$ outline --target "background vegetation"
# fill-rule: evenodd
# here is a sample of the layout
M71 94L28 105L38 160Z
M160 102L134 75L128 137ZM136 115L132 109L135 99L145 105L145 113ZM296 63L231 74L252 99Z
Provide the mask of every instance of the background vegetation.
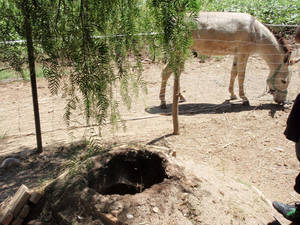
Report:
M272 24L293 25L300 24L300 0L199 0L200 10L205 11L214 11L241 12L248 13L254 16L264 23L268 24Z

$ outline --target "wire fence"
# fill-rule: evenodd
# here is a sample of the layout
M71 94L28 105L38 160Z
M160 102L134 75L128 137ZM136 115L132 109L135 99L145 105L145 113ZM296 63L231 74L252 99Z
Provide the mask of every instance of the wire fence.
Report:
M4 66L0 74L0 155L31 148L35 148L35 138L34 119L30 85L29 81L23 80L21 76L11 70L11 68ZM209 103L211 107L218 107L218 104L229 96L228 89L230 75L232 67L232 56L220 56L216 57L204 58L204 62L199 63L200 58L187 60L185 71L181 77L181 90L189 102L202 102ZM47 87L47 81L41 76L38 80L38 91L41 125L43 140L44 145L61 144L81 139L90 135L97 131L95 126L86 126L82 112L79 110L74 113L69 128L66 124L63 118L65 110L65 101L61 93L56 96L52 96ZM161 80L161 72L164 66L152 64L150 60L145 59L143 62L144 66L144 76L148 86L148 95L142 95L133 107L131 111L127 111L125 106L120 105L120 110L124 120L128 122L127 127L129 127L127 133L131 128L135 132L146 132L145 127L151 127L156 131L159 124L153 125L154 120L162 122L166 120L164 115L170 115L170 111L162 111L159 107L160 102L158 97ZM262 94L265 90L267 77L269 72L269 65L258 55L254 55L249 58L246 71L245 86L249 100L255 104L261 104L261 102L272 102L271 96ZM296 65L291 68L292 79L289 88L289 96L292 100L300 89L300 66ZM167 103L171 103L172 87L170 80L165 90ZM104 128L105 135L113 138L117 134L112 134L109 127ZM238 44L241 45L247 45L250 43L246 41L235 42L227 41L228 45ZM293 57L300 57L300 50L298 45L293 52ZM0 44L23 44L25 40L18 40ZM196 109L192 107L188 109L191 114L196 111L201 109ZM121 131L117 131L118 137L127 136ZM196 37L195 41L203 41L204 39ZM268 44L261 44L260 48L265 48ZM222 42L219 40L211 40L215 42ZM148 35L156 35L156 33L151 33ZM170 117L167 120L169 124Z

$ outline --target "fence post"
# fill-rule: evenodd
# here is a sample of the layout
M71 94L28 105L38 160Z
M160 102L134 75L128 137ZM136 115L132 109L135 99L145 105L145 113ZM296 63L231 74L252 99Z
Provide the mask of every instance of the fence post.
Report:
M36 136L37 146L37 153L41 153L43 151L42 146L42 141L40 123L39 111L38 98L36 80L35 62L34 53L34 49L32 37L32 27L31 23L30 10L28 0L23 0L24 6L23 10L24 20L24 25L27 44L28 60L30 72L31 87L32 91L33 105L35 121Z

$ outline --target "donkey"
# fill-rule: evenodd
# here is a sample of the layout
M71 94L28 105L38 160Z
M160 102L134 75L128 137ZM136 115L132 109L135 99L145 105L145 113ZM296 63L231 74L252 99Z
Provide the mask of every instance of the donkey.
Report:
M286 100L288 86L290 81L289 66L298 61L290 60L291 52L289 47L286 42L282 38L278 40L270 30L255 18L249 14L239 13L215 12L201 12L195 19L196 29L192 31L193 43L191 50L203 55L213 56L222 55L234 55L229 87L230 99L233 100L237 98L234 92L234 84L236 77L238 77L239 93L239 97L242 99L243 105L249 105L249 101L245 95L244 88L245 71L249 56L253 54L259 54L266 62L270 71L267 80L267 84L275 102L281 104ZM161 108L166 108L165 91L167 81L173 71L168 63L162 72L162 79L160 93ZM180 101L185 101L183 96L179 94Z

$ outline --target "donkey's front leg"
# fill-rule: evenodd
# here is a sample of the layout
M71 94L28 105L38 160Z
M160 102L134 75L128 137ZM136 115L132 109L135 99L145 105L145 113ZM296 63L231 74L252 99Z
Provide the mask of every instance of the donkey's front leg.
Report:
M245 73L240 73L238 74L239 90L239 95L242 100L242 104L245 106L249 106L250 105L249 101L245 95L244 90L244 83Z

